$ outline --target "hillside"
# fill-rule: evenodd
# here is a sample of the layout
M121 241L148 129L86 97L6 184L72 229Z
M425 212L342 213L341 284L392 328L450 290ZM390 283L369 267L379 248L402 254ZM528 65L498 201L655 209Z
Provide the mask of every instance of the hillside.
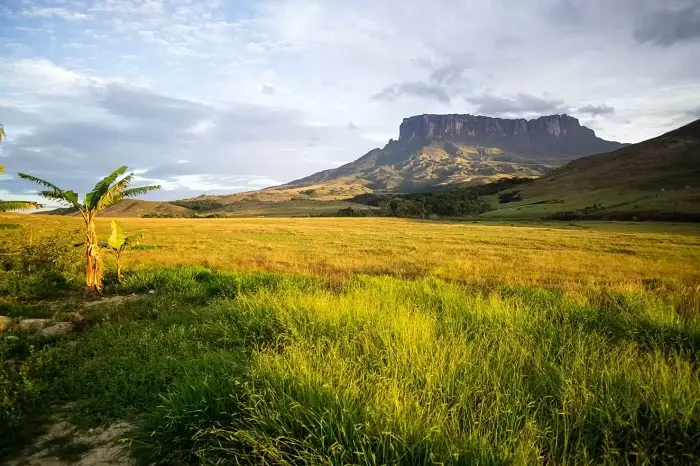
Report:
M106 209L101 215L105 217L141 217L147 214L152 214L178 216L183 216L188 213L190 213L189 209L167 202L150 201L135 199L123 199L113 206ZM38 214L49 215L77 215L75 208L58 208L50 211L38 212Z
M578 120L567 115L550 115L531 120L517 119L505 119L467 115L421 115L404 119L400 127L398 141L391 140L383 149L374 149L357 160L335 169L328 170L288 183L285 187L302 187L316 185L358 185L377 191L410 192L432 187L463 183L489 182L504 177L537 177L577 157L618 149L624 145L598 138L592 130L580 125Z
M538 215L574 213L571 217L602 218L653 218L662 219L666 215L700 214L700 119L661 136L608 153L594 155L575 160L547 174L519 191L520 201L502 205L498 211L490 212L488 216L516 217Z

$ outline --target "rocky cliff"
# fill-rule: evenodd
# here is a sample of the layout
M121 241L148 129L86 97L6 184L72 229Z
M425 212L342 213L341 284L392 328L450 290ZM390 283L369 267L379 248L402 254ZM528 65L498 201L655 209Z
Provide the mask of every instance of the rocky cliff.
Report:
M437 115L424 114L404 119L400 127L399 140L410 140L415 138L467 139L483 144L507 145L507 148L522 153L546 156L580 156L615 150L624 145L619 143L608 141L598 138L593 130L581 125L577 119L567 115L550 115L531 120L519 119L505 119L465 114Z

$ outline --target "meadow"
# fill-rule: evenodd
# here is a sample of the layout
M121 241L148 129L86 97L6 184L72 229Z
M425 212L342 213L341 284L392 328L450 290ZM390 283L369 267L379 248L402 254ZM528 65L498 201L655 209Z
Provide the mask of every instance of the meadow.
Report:
M4 269L0 279L0 315L75 321L78 331L68 336L45 338L11 330L0 335L0 451L8 461L21 461L28 446L59 417L85 429L125 422L129 427L122 436L131 461L142 464L698 464L700 452L700 228L693 224L436 222L378 218L214 219L121 219L126 232L143 232L141 244L126 254L125 277L121 284L108 272L103 299L83 297L79 251L70 248L79 219L67 217L3 215L0 232ZM69 438L51 448L68 463L91 445L76 445ZM97 218L98 233L105 238L110 220Z

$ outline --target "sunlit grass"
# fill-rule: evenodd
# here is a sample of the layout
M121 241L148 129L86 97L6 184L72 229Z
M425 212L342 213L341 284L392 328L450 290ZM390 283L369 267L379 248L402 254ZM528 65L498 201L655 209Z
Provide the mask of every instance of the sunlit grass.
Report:
M471 283L537 285L574 287L625 283L640 286L643 280L653 279L690 286L700 285L700 227L692 225L602 223L510 225L418 221L374 218L342 219L134 219L121 219L126 232L142 232L144 245L159 246L131 251L125 258L125 268L150 268L156 266L205 266L230 270L266 270L316 275L331 279L343 279L357 273L390 275L408 278L430 276ZM23 231L3 231L0 235L10 238L22 234L40 235L50 231L69 231L79 226L79 219L47 216L12 216L12 222L22 219ZM98 230L105 238L109 230L109 219L98 219Z
M550 464L689 463L700 458L700 323L679 315L665 299L650 292L590 290L576 301L556 292L531 288L499 288L479 291L433 278L410 281L387 277L358 276L336 289L324 282L274 274L219 274L197 268L134 274L123 286L122 293L152 288L156 294L138 301L90 311L94 324L77 346L65 341L44 353L36 375L46 386L48 397L73 404L75 411L100 422L125 418L138 419L131 443L140 459L168 464L195 462L261 464L472 464Z

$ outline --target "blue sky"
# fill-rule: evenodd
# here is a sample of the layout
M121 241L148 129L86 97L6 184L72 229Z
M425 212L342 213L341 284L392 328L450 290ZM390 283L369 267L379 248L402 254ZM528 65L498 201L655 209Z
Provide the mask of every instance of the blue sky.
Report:
M0 0L0 118L10 137L0 148L0 162L8 168L0 186L1 198L31 198L34 188L13 176L20 170L53 180L63 187L86 191L98 178L122 163L137 171L141 182L158 182L166 188L152 198L171 199L249 190L284 182L350 161L396 137L402 118L421 113L470 113L508 117L530 117L555 113L571 113L604 138L636 143L700 117L700 4L695 0L532 0L521 1L447 0L269 0L251 1L193 0Z

